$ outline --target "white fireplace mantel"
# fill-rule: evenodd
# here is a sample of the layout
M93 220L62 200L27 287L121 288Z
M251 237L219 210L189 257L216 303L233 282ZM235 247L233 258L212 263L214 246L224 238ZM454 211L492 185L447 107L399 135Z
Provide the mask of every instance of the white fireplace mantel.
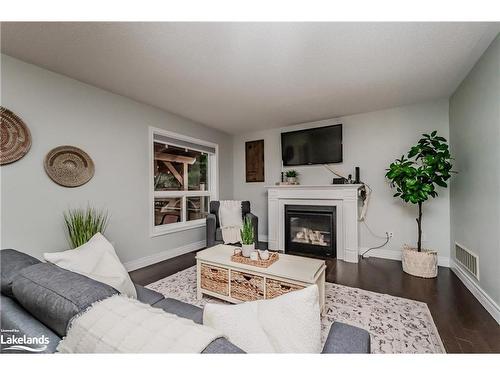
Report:
M315 205L336 206L337 218L337 258L349 262L357 263L359 251L358 238L358 208L359 190L362 185L356 184L340 184L338 185L279 185L267 187L268 191L268 247L272 250L284 250L285 244L285 232L284 225L285 205Z

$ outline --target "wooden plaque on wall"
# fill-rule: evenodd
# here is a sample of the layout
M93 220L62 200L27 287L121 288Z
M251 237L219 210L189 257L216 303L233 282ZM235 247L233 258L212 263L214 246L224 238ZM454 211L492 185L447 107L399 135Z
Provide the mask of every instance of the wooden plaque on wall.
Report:
M258 140L254 141L249 141L245 143L245 152L246 174L246 182L264 182L264 140Z

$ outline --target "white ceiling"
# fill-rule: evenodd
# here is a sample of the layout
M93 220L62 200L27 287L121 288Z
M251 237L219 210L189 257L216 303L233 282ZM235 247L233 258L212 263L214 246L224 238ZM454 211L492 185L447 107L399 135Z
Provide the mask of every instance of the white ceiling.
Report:
M1 52L93 85L158 107L230 133L282 126L386 108L449 96L465 76L500 30L500 23L128 23L1 23Z

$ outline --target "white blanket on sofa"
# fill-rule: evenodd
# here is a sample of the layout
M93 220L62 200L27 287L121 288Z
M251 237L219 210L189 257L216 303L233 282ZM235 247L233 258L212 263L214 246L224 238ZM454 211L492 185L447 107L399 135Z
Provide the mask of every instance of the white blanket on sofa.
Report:
M86 311L72 320L67 335L58 345L57 351L63 353L200 353L214 340L223 336L215 329L197 324L190 320L182 318L159 309L121 295L116 295L94 304Z
M243 223L242 218L242 212L241 201L227 200L221 200L219 208L219 217L223 240L225 244L233 244L241 241L241 235L240 231L242 227Z

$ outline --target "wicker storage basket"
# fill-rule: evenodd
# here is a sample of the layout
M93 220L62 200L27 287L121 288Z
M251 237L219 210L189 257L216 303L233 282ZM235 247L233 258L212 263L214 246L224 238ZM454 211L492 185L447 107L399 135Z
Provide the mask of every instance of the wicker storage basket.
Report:
M228 296L229 294L229 270L205 264L201 264L201 287L204 289L223 295Z
M402 254L402 263L403 271L409 274L420 277L425 278L432 278L437 277L438 270L437 263L437 252L432 250L424 249L420 252L417 251L417 249L406 245L403 247Z
M245 273L231 270L231 297L238 300L243 301L252 301L262 299L264 299L264 278L260 276Z
M304 287L300 285L289 283L278 280L267 278L266 281L266 299L271 299L293 291L302 290Z

